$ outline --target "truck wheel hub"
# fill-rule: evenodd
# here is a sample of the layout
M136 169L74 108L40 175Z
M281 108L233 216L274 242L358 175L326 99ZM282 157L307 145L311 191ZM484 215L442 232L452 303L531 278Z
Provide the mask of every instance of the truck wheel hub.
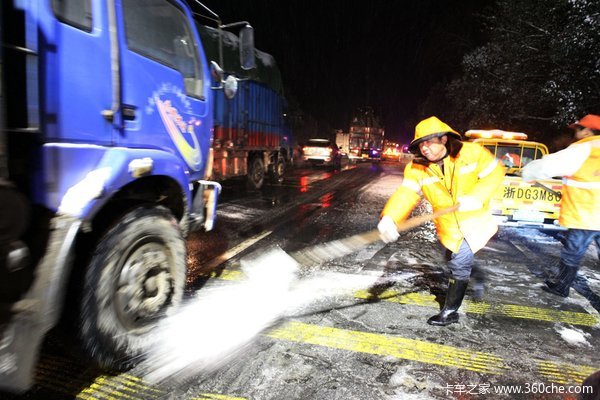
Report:
M172 292L172 281L170 271L169 253L165 245L157 242L146 242L135 245L122 264L116 298L117 311L122 321L131 326L138 326L146 324L159 315L164 308L170 303Z

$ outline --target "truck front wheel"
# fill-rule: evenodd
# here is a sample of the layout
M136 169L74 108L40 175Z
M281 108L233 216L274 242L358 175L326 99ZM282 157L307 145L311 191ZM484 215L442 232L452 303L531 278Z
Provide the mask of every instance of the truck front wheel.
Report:
M151 329L181 302L186 277L186 246L176 220L167 209L160 207L148 208L138 208L128 213L101 238L85 274L80 316L81 327L80 334L85 352L103 367L122 371L134 365L152 344Z

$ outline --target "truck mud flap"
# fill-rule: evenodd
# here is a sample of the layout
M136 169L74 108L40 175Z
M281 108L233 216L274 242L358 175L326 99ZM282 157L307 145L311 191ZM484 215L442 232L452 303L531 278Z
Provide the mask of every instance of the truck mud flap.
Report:
M218 201L218 197L223 189L220 184L214 181L200 180L198 182L200 186L193 200L192 205L190 227L190 231L195 231L202 228L206 231L210 231L213 229L216 216L216 209Z
M9 305L1 304L12 315L0 328L0 390L7 390L13 392L22 392L27 390L34 384L34 371L45 334L57 323L62 307L68 278L70 271L73 244L81 224L80 220L69 217L58 217L53 220L53 229L51 233L46 254L35 271L35 278L31 288L23 298L15 303Z

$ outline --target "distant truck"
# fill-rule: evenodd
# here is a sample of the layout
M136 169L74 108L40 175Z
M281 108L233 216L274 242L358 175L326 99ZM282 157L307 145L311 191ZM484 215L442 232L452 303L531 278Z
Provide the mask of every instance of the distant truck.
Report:
M237 79L238 88L236 96L231 99L227 91L214 92L214 134L212 146L212 179L221 181L237 177L245 178L249 189L260 189L267 179L280 184L283 181L286 167L292 164L293 151L291 133L285 118L287 103L284 96L281 75L274 58L269 54L256 50L256 67L251 70L243 69L239 62L240 41L235 34L202 25L198 19L196 23L208 59L219 63L226 74L234 74L243 79Z
M366 106L357 109L351 121L349 130L351 151L356 153L357 156L365 160L377 161L381 159L381 154L383 150L385 132L381 124L372 107Z
M556 230L563 229L558 223L562 185L561 180L557 179L542 180L534 183L526 183L520 176L521 169L530 161L541 158L549 152L544 144L527 140L527 135L520 132L510 132L497 130L470 130L465 133L467 139L484 146L488 149L503 163L507 170L503 184L495 194L490 203L492 213L501 225L519 227L533 227Z
M340 150L347 153L349 151L350 147L350 133L336 132L336 144Z
M132 366L152 345L152 330L160 319L173 312L183 297L187 267L185 236L193 229L212 230L220 184L207 178L212 174L210 159L214 110L217 105L212 86L223 88L231 98L238 82L232 75L224 80L216 63L211 69L189 6L181 0L38 0L34 1L2 0L0 8L0 72L1 78L0 151L0 389L20 392L30 387L41 343L47 331L62 321L76 332L84 352L103 367L120 370ZM252 28L243 22L240 37L240 63L247 68L254 66Z
M351 140L350 133L344 133L340 131L336 133L336 143L341 153L347 155L349 163L353 164L361 160L361 157L359 156L357 151L353 148Z

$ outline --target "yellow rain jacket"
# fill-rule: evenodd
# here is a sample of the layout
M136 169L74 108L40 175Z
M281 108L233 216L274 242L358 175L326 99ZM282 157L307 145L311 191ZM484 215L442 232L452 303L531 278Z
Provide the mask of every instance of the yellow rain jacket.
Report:
M445 214L434 221L440 241L448 249L456 254L465 238L474 253L483 248L492 236L497 232L498 228L489 210L489 201L503 180L504 168L487 149L477 144L462 141L462 147L455 156L449 155L443 159L443 170L435 163L423 164L412 162L405 167L403 183L390 198L382 211L382 216L389 216L398 224L407 218L419 201L422 194L432 205L434 211L450 207L457 203L456 198L465 195L474 196L483 202L483 207L478 210Z

